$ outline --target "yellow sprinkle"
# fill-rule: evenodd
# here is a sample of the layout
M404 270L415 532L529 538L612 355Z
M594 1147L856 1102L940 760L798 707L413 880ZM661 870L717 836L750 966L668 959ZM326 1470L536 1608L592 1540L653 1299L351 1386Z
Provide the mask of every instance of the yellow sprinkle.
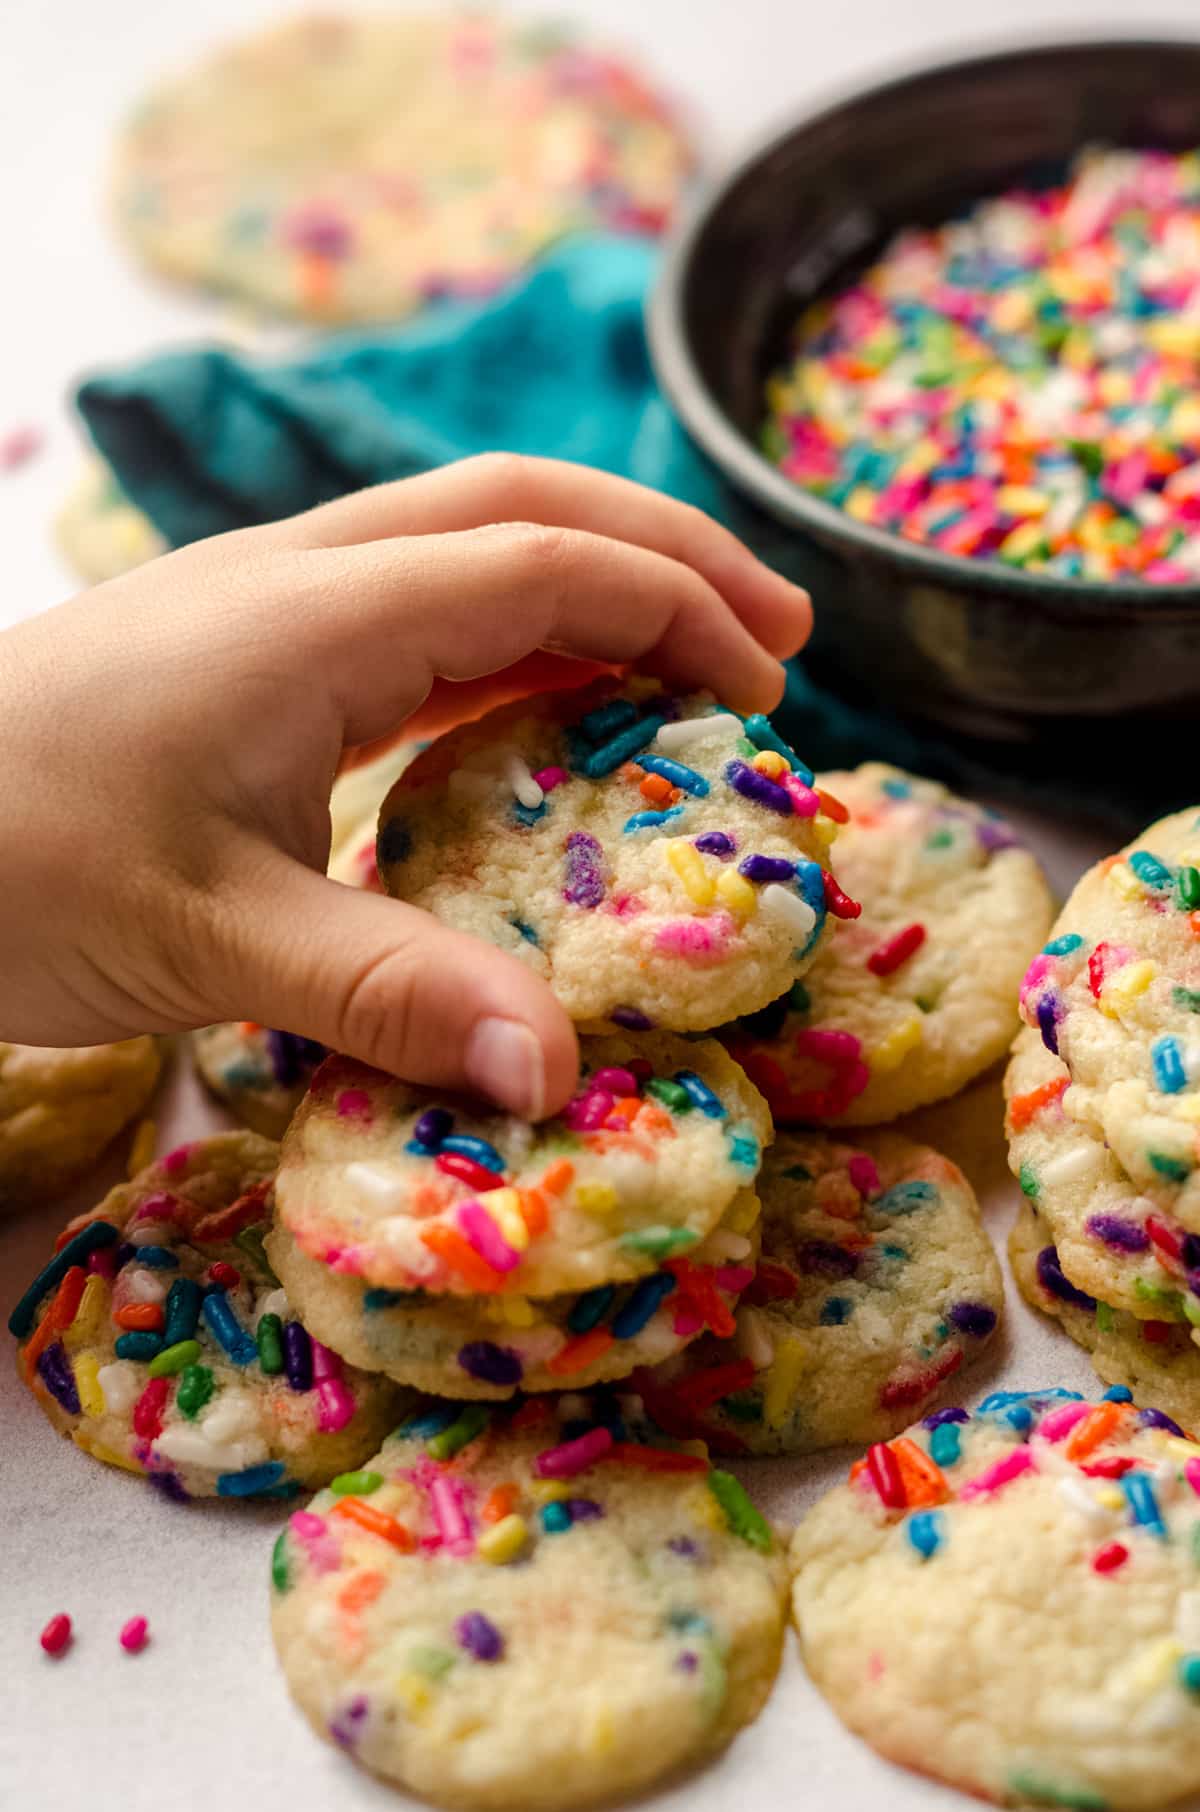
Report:
M687 1507L698 1522L719 1533L728 1532L728 1523L724 1513L711 1492L705 1486L690 1493L687 1502Z
M775 750L767 749L759 752L755 757L751 765L772 779L790 771L789 765L785 758Z
M874 514L876 502L876 492L868 486L860 485L854 488L845 499L842 505L844 512L859 521L870 522Z
M79 1448L101 1462L140 1475L143 1471L142 1466L133 1458L119 1453L89 1436L81 1429L76 1428L73 1432L72 1438Z
M1131 378L1127 372L1111 369L1099 373L1096 379L1097 389L1101 399L1108 407L1116 407L1131 402L1133 398L1133 386Z
M702 907L710 905L714 897L715 889L713 879L706 870L703 859L693 844L685 839L672 839L666 843L666 855L669 864L681 882L693 903Z
M1011 288L1000 295L992 305L989 312L992 323L1000 332L1015 332L1026 326L1032 318L1033 304L1026 291L1019 288ZM1003 390L995 400L1003 400Z
M543 1504L560 1500L570 1495L566 1481L550 1479L529 1479L528 1492L536 1504Z
M432 1701L427 1683L415 1674L402 1674L396 1680L396 1692L408 1715L418 1720L423 1720L430 1708Z
M1167 355L1194 361L1200 358L1200 325L1178 318L1169 317L1144 323L1142 329L1143 336L1159 351Z
M1027 557L1043 544L1044 532L1040 524L1035 521L1024 521L1011 531L1000 544L997 552L1009 558L1021 559Z
M1200 437L1200 401L1193 397L1184 397L1172 410L1166 427L1171 440L1193 441ZM1194 865L1193 860L1185 856L1183 860Z
M1175 1436L1165 1436L1163 1445L1166 1452L1173 1456L1185 1461L1200 1454L1200 1444L1195 1443Z
M761 1214L761 1202L753 1192L747 1191L734 1208L727 1212L723 1224L735 1233L746 1234L757 1224Z
M917 443L905 457L896 471L898 476L922 476L942 461L943 453L937 444L929 439Z
M1141 898L1143 891L1142 883L1126 864L1115 864L1108 872L1108 884L1123 897L1129 899Z
M130 1179L134 1178L153 1161L155 1155L156 1137L156 1125L152 1119L146 1118L139 1123L130 1145L127 1166L127 1174Z
M1103 1508L1116 1511L1124 1510L1126 1500L1121 1492L1114 1487L1106 1486L1096 1491L1096 1500Z
M1007 513L1028 518L1042 517L1049 508L1049 497L1031 486L1013 485L1004 485L997 490L995 501L998 507Z
M1172 1111L1174 1116L1189 1122L1200 1122L1200 1093L1192 1092L1176 1097L1172 1105Z
M109 1307L109 1290L106 1282L101 1276L93 1274L87 1278L75 1317L64 1333L63 1342L68 1351L73 1352L92 1343L98 1338L107 1319Z
M606 1214L612 1212L618 1204L618 1197L615 1188L607 1182L584 1182L577 1184L574 1193L577 1205L587 1213Z
M838 825L833 819L823 814L819 814L810 821L810 829L814 841L821 850L827 850L836 838L838 831Z
M601 1709L594 1714L590 1731L588 1747L593 1756L600 1757L610 1754L614 1748L616 1740L616 1730L611 1712L607 1709Z
M864 1058L871 1070L884 1073L895 1069L906 1055L922 1042L924 1035L924 1027L921 1015L915 1011L876 1045L864 1053Z
M535 1311L528 1299L522 1296L510 1296L502 1295L497 1299L501 1306L502 1317L512 1327L527 1328L533 1325L536 1319Z
M1158 966L1150 958L1127 965L1117 971L1104 986L1098 1000L1099 1009L1109 1018L1117 1018L1130 1004L1148 988L1158 973Z
M1135 1656L1124 1677L1129 1687L1148 1696L1165 1685L1173 1672L1182 1653L1179 1643L1171 1638L1163 1638L1156 1642L1149 1644Z
M791 1336L785 1336L776 1343L774 1358L767 1377L763 1398L763 1418L769 1427L778 1428L785 1420L795 1400L797 1386L807 1360L807 1351L803 1342Z
M723 905L736 916L744 918L753 914L757 907L757 895L752 885L731 866L722 870L716 883L716 893Z
M83 1352L75 1358L73 1367L80 1404L84 1414L97 1419L104 1414L106 1405L102 1388L98 1382L99 1361L93 1352ZM88 1281L102 1281L95 1277Z
M517 1190L509 1185L486 1193L483 1204L498 1226L503 1237L510 1246L519 1251L525 1250L529 1243L528 1229L520 1208L520 1202Z
M477 1544L478 1552L482 1559L492 1565L503 1565L514 1559L524 1549L528 1532L524 1517L514 1513L505 1517L480 1536Z

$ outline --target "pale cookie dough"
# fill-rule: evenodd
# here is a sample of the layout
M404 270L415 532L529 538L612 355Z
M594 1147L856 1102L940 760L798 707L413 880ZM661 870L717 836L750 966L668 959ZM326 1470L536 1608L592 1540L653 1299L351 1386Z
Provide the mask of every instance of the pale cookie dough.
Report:
M1022 1014L1071 1072L1076 1116L1090 1118L1137 1189L1167 1204L1180 1223L1200 1233L1200 907L1200 812L1194 807L1153 824L1119 854L1095 866L1080 881L1057 920L1051 942L1029 968L1022 989Z
M111 1142L144 1109L158 1081L161 1065L158 1046L150 1036L116 1043L61 1049L0 1042L0 1209L12 1208L60 1194L84 1177Z
M514 1414L476 1404L432 1403L405 1423L368 1465L292 1517L273 1554L272 1621L276 1647L290 1690L317 1733L364 1766L439 1804L479 1812L548 1812L622 1798L714 1755L759 1714L778 1670L786 1615L786 1561L777 1537L730 1475L710 1469L706 1460L662 1446L630 1399L532 1400Z
M691 154L670 109L630 66L587 46L559 27L458 12L447 15L307 15L225 46L189 72L165 82L147 96L124 128L117 158L115 203L119 229L153 269L281 311L319 320L387 320L442 296L478 297L493 292L552 241L568 231L606 229L658 233L668 224L691 168Z
M1132 1183L1086 1112L1086 1092L1072 1085L1065 1064L1043 1046L1037 1032L1025 1026L1017 1038L1005 1080L1010 1166L1026 1199L1037 1209L1069 1285L1113 1308L1151 1322L1180 1321L1200 1328L1200 1236L1173 1217L1175 1191L1164 1180L1144 1191Z
M1200 1789L1200 1589L1195 1558L1200 1540L1200 1447L1181 1439L1169 1417L1119 1401L1085 1402L1070 1391L995 1394L970 1417L912 1428L904 1439L872 1451L802 1522L792 1546L795 1615L808 1671L844 1722L887 1758L997 1804L1072 1808L1079 1812L1145 1812Z
M742 1302L733 1341L703 1341L657 1373L649 1404L677 1430L708 1439L721 1451L762 1453L811 1452L843 1443L885 1439L900 1429L982 1350L996 1329L1004 1301L1001 1273L968 1181L948 1159L891 1133L869 1134L853 1145L821 1136L783 1133L768 1152L758 1181L762 1204L762 1249L757 1276Z
M760 1204L751 1189L738 1191L720 1225L691 1251L628 1285L603 1284L583 1294L542 1299L503 1295L474 1298L372 1289L306 1255L282 1226L274 1229L267 1242L268 1256L295 1309L312 1333L359 1367L383 1371L405 1384L441 1395L500 1399L516 1392L582 1388L664 1360L707 1329L731 1335L738 1293L754 1278Z
M246 1126L268 1138L281 1138L327 1051L315 1041L248 1022L227 1022L193 1031L190 1039L196 1068L205 1084Z
M356 1372L311 1338L293 1314L264 1256L278 1146L249 1133L226 1133L181 1146L108 1194L97 1209L71 1223L55 1257L27 1289L8 1322L18 1341L18 1368L53 1425L94 1458L140 1475L168 1498L286 1496L324 1483L371 1452L392 1422L403 1399L390 1381Z
M1188 1427L1200 1425L1200 1354L1187 1323L1141 1319L1089 1296L1066 1278L1048 1226L1031 1203L1023 1204L1011 1231L1008 1250L1013 1273L1023 1298L1034 1308L1054 1317L1074 1341L1088 1352L1095 1370L1105 1383L1128 1386L1137 1402L1157 1405Z
M767 1098L777 1121L854 1125L884 1122L955 1093L1003 1056L1019 1023L1015 997L1024 968L1047 934L1054 911L1040 866L1001 819L935 784L879 762L818 776L817 785L842 803L850 815L835 847L838 879L862 916L843 915L803 980L773 1005L729 1028L726 1040Z
M635 1280L699 1246L725 1216L736 1194L753 1183L771 1128L762 1099L716 1042L656 1034L635 1041L625 1034L583 1041L580 1090L560 1115L534 1126L490 1107L455 1101L344 1058L330 1058L318 1073L284 1141L277 1193L279 1221L306 1255L368 1287L476 1295L551 1296Z
M76 573L89 584L97 584L116 577L167 551L167 544L146 516L129 500L111 468L100 457L90 457L55 521L54 532L58 547Z
M671 699L650 682L604 682L580 692L548 694L498 710L433 742L392 788L380 814L379 868L387 891L512 952L547 979L573 1020L636 1029L701 1030L768 1003L811 965L826 919L825 860L836 826L821 810L808 770L761 717L744 721L701 696Z

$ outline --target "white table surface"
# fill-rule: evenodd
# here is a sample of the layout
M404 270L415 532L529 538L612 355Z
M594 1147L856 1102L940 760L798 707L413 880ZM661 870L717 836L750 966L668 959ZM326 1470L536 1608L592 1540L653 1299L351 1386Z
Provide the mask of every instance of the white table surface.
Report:
M272 1658L266 1612L267 1552L281 1512L202 1504L181 1510L55 1438L7 1363L0 1365L0 1807L43 1806L58 1812L189 1812L213 1805L277 1812L399 1807L409 1804L312 1739L288 1701ZM0 272L0 436L29 423L45 435L43 450L20 470L0 475L0 626L57 602L75 587L49 541L49 522L78 466L79 444L65 399L80 372L213 332L220 312L145 280L110 239L102 215L105 156L113 121L154 71L285 9L269 0L209 0L190 6L155 0L14 0L6 18L0 118ZM1151 22L1137 0L992 0L986 8L949 0L622 0L562 0L516 10L595 18L607 38L638 48L694 106L718 157L808 100L896 64L1024 36L1200 28L1200 0L1159 0ZM751 1812L809 1804L826 1812L932 1812L970 1804L955 1792L891 1769L844 1732L808 1683L792 1643L768 1710L715 1767L646 1802L666 1812L715 1812L736 1802ZM924 1118L929 1135L969 1170L997 1239L1003 1239L1017 1197L1004 1166L995 1082ZM964 1388L1095 1383L1079 1352L1013 1300L1002 1344ZM49 1235L117 1173L110 1171L50 1216L29 1216L0 1230L0 1299L7 1303L44 1260ZM760 1463L745 1472L769 1512L790 1521L845 1469L845 1454L812 1461ZM1100 849L1084 831L1031 818L1023 825L1061 893ZM176 1061L158 1111L164 1144L224 1122ZM61 1608L73 1615L77 1640L62 1662L47 1661L36 1644L43 1622ZM119 1625L138 1612L151 1619L152 1644L137 1658L117 1646Z

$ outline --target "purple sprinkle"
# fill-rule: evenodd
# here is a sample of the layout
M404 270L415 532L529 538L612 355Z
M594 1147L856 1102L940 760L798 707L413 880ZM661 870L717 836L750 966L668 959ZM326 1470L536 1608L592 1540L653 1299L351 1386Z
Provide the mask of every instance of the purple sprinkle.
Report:
M678 1656L675 1665L677 1670L690 1674L696 1671L698 1664L698 1658L693 1651L685 1651Z
M995 1311L988 1306L968 1301L961 1301L952 1305L948 1313L949 1322L960 1332L975 1338L983 1338L991 1334L996 1324L997 1317Z
M695 1558L698 1553L698 1546L693 1538L686 1536L677 1536L669 1539L666 1545L668 1549L678 1555L688 1558Z
M985 818L976 825L976 835L981 846L990 852L994 852L1008 848L1021 847L1020 841L1011 827L1001 820Z
M347 256L351 248L352 236L346 221L330 210L311 205L296 210L284 223L283 235L290 248L338 261Z
M168 1501L177 1504L186 1504L191 1500L177 1473L169 1469L150 1469L146 1475L148 1484Z
M699 851L717 856L723 859L733 855L737 847L735 839L727 833L716 831L701 834L694 839L694 845Z
M269 1028L266 1033L267 1050L276 1082L282 1087L292 1087L321 1062L326 1054L325 1047L314 1040Z
M1189 1272L1200 1269L1200 1235L1193 1233L1188 1233L1183 1236L1181 1247L1181 1259L1184 1266Z
M1162 1411L1154 1408L1146 1408L1139 1411L1138 1420L1141 1426L1157 1428L1175 1436L1186 1438L1180 1425Z
M725 778L736 793L781 815L788 816L793 815L793 804L788 792L760 771L741 761L732 761L725 768Z
M1051 1053L1057 1055L1059 1050L1058 1037L1058 1025L1062 1014L1061 997L1049 990L1039 998L1036 1011L1037 1022L1044 1045Z
M496 1626L480 1611L472 1611L459 1618L455 1625L455 1633L460 1646L478 1660L484 1662L492 1662L501 1658L504 1650L504 1640Z
M568 1498L566 1502L566 1507L570 1514L573 1523L602 1518L605 1514L603 1506L595 1500L584 1498Z
M448 1110L441 1107L433 1107L423 1112L414 1125L413 1136L418 1143L437 1149L451 1131L454 1124L454 1115Z
M78 1415L82 1412L72 1367L61 1343L55 1342L43 1351L37 1360L37 1370L48 1391L69 1415Z
M121 1271L134 1256L136 1252L136 1246L129 1242L123 1242L117 1247L114 1257L114 1266L117 1271Z
M523 1375L523 1364L518 1354L512 1348L503 1348L489 1341L476 1341L464 1345L457 1354L457 1362L464 1371L474 1378L501 1386L514 1385L520 1382Z
M1085 1224L1087 1231L1113 1249L1133 1253L1146 1251L1150 1244L1149 1235L1143 1227L1114 1214L1098 1213L1089 1217Z
M597 839L585 832L575 831L566 838L566 877L562 892L563 898L570 903L586 908L596 908L604 899L606 887L603 871L603 852Z
M782 858L774 858L759 854L750 854L738 866L738 872L749 881L758 884L764 884L774 882L786 884L794 879L796 871L792 862Z
M367 1713L368 1702L365 1696L358 1695L329 1727L331 1735L338 1744L346 1748L352 1748L357 1742L361 1733L357 1728Z
M1072 1284L1062 1271L1056 1248L1052 1245L1044 1248L1039 1252L1037 1263L1038 1280L1047 1293L1068 1304L1092 1312L1096 1309L1096 1300Z
M966 1424L970 1419L967 1411L960 1406L952 1406L933 1412L924 1418L921 1425L930 1431L947 1424Z
M820 1240L806 1241L795 1249L795 1259L801 1271L807 1275L817 1274L833 1278L845 1278L856 1274L858 1262L856 1255L833 1242Z
M639 1009L626 1006L618 1006L612 1010L609 1016L613 1023L625 1029L637 1031L653 1030L654 1020Z
M299 1322L293 1320L284 1325L283 1336L285 1370L289 1387L296 1392L306 1392L312 1388L313 1377L312 1344L308 1333Z

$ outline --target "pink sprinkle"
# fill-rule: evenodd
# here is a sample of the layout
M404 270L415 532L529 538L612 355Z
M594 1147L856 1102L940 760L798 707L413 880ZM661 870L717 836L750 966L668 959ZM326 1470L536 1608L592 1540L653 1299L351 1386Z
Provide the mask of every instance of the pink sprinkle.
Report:
M43 436L40 430L31 425L24 425L13 430L0 441L0 471L10 471L28 462L43 446Z
M544 1451L535 1457L532 1468L542 1478L568 1478L586 1470L607 1454L613 1444L613 1436L607 1428L597 1427L576 1439Z
M311 1340L312 1359L312 1374L315 1382L331 1379L339 1379L342 1375L342 1361L340 1357L315 1339Z
M1068 1402L1048 1412L1043 1418L1038 1427L1037 1433L1052 1444L1061 1440L1082 1420L1090 1413L1090 1404L1084 1403Z
M568 771L559 766L547 766L533 775L534 780L544 793L549 793L569 779Z
M49 1655L56 1657L64 1653L72 1639L72 1620L66 1613L58 1613L49 1620L41 1632L39 1640L42 1648Z
M339 1117L359 1119L368 1122L372 1119L371 1100L369 1094L364 1089L347 1089L340 1092L336 1101L336 1111Z
M596 1071L590 1080L594 1087L604 1090L611 1096L616 1098L633 1096L638 1093L637 1080L629 1070L621 1067L608 1067Z
M826 1028L807 1028L798 1033L795 1042L797 1054L810 1056L819 1061L836 1065L858 1057L861 1049L861 1040L854 1035L844 1031Z
M856 1153L847 1163L847 1174L852 1185L863 1199L879 1193L881 1185L879 1174L874 1162L866 1153Z
M1196 1495L1200 1497L1200 1457L1194 1457L1186 1461L1184 1468L1184 1475L1188 1484Z
M134 1218L138 1221L176 1221L181 1206L179 1198L167 1192L160 1191L149 1196L138 1209Z
M169 1175L174 1175L186 1169L193 1149L191 1142L177 1147L165 1155L161 1161L164 1171Z
M748 1287L755 1274L754 1268L748 1266L725 1265L715 1268L714 1277L718 1288L729 1293L739 1293Z
M126 1653L138 1653L146 1646L149 1632L147 1619L143 1616L135 1616L127 1621L120 1630L119 1637L120 1646Z
M1022 1007L1024 1006L1027 996L1052 969L1055 959L1043 953L1034 958L1025 973L1019 990L1019 1000Z
M310 1565L320 1574L335 1571L340 1565L340 1546L333 1538L323 1518L311 1512L302 1511L293 1513L289 1520L289 1531L304 1548Z
M92 1250L87 1257L86 1266L87 1272L111 1280L116 1276L116 1247L108 1246Z
M432 1512L442 1544L453 1553L471 1552L473 1544L469 1523L455 1487L454 1481L444 1475L434 1479L429 1488Z
M820 812L820 801L817 792L806 785L794 774L789 773L781 776L779 782L791 798L794 814L803 819L815 817Z
M1004 1457L962 1487L958 1493L959 1501L969 1501L994 1494L1027 1471L1036 1470L1033 1455L1027 1447L1020 1447Z
M689 919L673 920L662 926L655 936L655 948L691 960L716 959L725 953L733 927L733 921L727 913L717 912L706 920Z
M353 1419L355 1412L355 1401L346 1384L339 1378L327 1378L314 1384L314 1392L317 1403L317 1420L319 1430L323 1432L336 1432L346 1427Z
M502 1236L496 1223L480 1202L469 1200L460 1205L457 1211L458 1224L476 1253L496 1272L509 1272L520 1264L520 1255Z
M699 1333L704 1324L701 1315L694 1309L685 1307L679 1309L675 1314L673 1322L673 1332L677 1338L690 1338Z
M589 1087L586 1091L574 1097L561 1112L564 1123L571 1131L585 1132L595 1130L605 1125L614 1105L614 1096L605 1089Z

